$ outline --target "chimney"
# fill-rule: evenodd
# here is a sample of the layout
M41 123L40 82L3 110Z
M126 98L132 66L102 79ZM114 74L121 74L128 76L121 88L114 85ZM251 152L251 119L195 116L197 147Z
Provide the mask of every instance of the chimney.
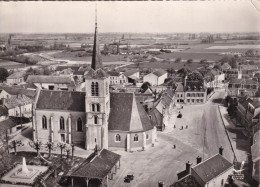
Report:
M199 156L195 159L197 160L197 164L201 163L202 159L203 158Z
M186 170L189 174L190 172L190 171L192 163L189 162L189 160L186 164Z
M223 155L223 150L225 149L221 146L220 148L219 146L219 154L222 155Z

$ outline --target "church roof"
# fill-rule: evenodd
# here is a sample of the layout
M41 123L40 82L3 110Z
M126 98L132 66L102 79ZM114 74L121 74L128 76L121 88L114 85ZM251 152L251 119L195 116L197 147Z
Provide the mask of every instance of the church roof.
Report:
M90 69L86 75L84 76L87 78L96 78L94 79L99 78L104 78L108 77L108 75L103 69L99 69L95 70L94 69Z
M5 91L11 95L16 95L21 94L25 95L30 98L34 98L36 94L36 91L34 90L30 90L22 88L12 86L11 88L11 86L1 85L0 88L0 90L4 90Z
M108 123L108 129L111 130L115 130L132 132L136 132L145 131L153 129L153 125L151 123L147 113L145 111L142 105L136 100L135 95L134 93L111 93L110 98L110 107L111 109L109 118Z
M86 178L93 178L102 179L108 175L109 173L119 160L121 156L118 154L114 153L111 151L104 149L103 148L97 156L95 153L92 153L84 162L71 172L68 172L67 176L77 177Z
M42 109L61 110L65 110L81 112L85 112L85 94L84 92L66 91L55 91L45 90L41 90L39 96L39 98L36 105L36 109Z
M70 76L59 76L43 75L29 75L26 81L26 82L31 83L48 83L65 84L69 84L74 81Z

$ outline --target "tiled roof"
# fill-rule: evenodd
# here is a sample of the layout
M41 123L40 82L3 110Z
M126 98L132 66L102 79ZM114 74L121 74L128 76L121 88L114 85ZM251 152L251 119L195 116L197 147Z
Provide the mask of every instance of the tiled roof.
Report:
M12 74L7 77L7 79L15 79L24 77L25 73L23 72L16 72Z
M104 70L100 69L95 70L91 69L89 71L85 76L87 78L104 78L108 77L108 75Z
M36 94L36 91L34 90L30 90L22 88L14 87L6 86L2 85L1 84L0 89L4 90L11 95L15 95L22 94L28 96L26 97L34 98Z
M158 70L154 72L151 73L159 77L167 73L165 70Z
M48 83L65 84L69 84L74 81L70 76L58 76L42 75L29 75L26 81L26 82L31 83Z
M11 98L7 98L4 105L9 109L14 108L19 106L23 106L28 104L32 104L33 102L33 100L28 97L24 95L16 95L14 96L9 97Z
M111 71L107 72L110 76L120 76L120 73L115 71Z
M67 174L68 176L86 178L91 178L104 179L109 173L119 160L121 156L118 154L117 154L105 149L102 149L99 155L96 155L93 153L80 165L74 170L70 173Z
M132 75L140 71L137 69L133 69L131 70L130 70L126 72L124 72L124 75L127 76L127 77Z
M221 67L223 68L221 69L230 69L231 67L228 63L224 63Z
M258 70L258 66L256 65L252 65L246 64L248 65L240 65L239 67L243 70Z
M12 119L7 119L5 120L0 122L0 135L6 134L6 130L13 127L17 125Z
M85 71L75 71L74 70L73 75L84 75Z
M233 166L233 164L231 163L221 155L219 154L216 155L192 167L192 169L201 179L203 181L206 183L224 172Z
M230 84L257 84L259 83L255 80L251 79L231 79L229 83Z
M135 97L134 93L111 93L110 98L110 107L111 109L109 118L108 123L108 129L110 130L114 130L127 131L134 132L145 131L153 129L153 126L150 121L148 115L145 111L143 107L135 98Z
M202 82L196 81L186 81L186 84L185 91L205 91L204 87Z
M229 83L230 84L241 84L243 81L243 79L231 79Z
M36 107L38 109L44 109L61 110L65 110L81 112L85 112L85 94L84 92L66 91L57 91L41 90L40 93L39 98L37 102Z

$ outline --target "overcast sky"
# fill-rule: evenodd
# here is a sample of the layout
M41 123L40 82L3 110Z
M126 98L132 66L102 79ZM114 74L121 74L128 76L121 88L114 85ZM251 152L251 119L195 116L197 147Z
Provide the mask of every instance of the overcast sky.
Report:
M204 1L192 2L182 1L138 2L97 2L99 32L151 32L155 33L190 32L260 32L260 14L250 1L229 1L217 0L215 1ZM91 33L94 31L95 9L95 2L0 2L0 33L16 32L37 33ZM260 2L253 1L256 6L260 7Z

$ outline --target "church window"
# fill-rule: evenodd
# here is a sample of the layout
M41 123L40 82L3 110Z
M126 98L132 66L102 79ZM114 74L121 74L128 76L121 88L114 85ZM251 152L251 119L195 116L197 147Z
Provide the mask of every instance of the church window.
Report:
M99 86L98 82L92 82L91 87L91 95L94 96L99 96Z
M47 120L46 116L43 116L42 119L42 127L43 129L47 129Z
M98 124L98 116L94 116L94 124Z
M116 142L120 142L121 140L121 138L119 134L117 134L116 137Z
M65 130L64 118L62 116L60 119L60 128L61 130Z
M94 103L92 104L91 105L91 111L94 112L100 112L101 108L100 109L100 104Z
M83 130L83 124L81 118L78 118L77 123L77 131L82 132Z
M138 141L138 136L139 135L135 134L134 139L135 142Z

